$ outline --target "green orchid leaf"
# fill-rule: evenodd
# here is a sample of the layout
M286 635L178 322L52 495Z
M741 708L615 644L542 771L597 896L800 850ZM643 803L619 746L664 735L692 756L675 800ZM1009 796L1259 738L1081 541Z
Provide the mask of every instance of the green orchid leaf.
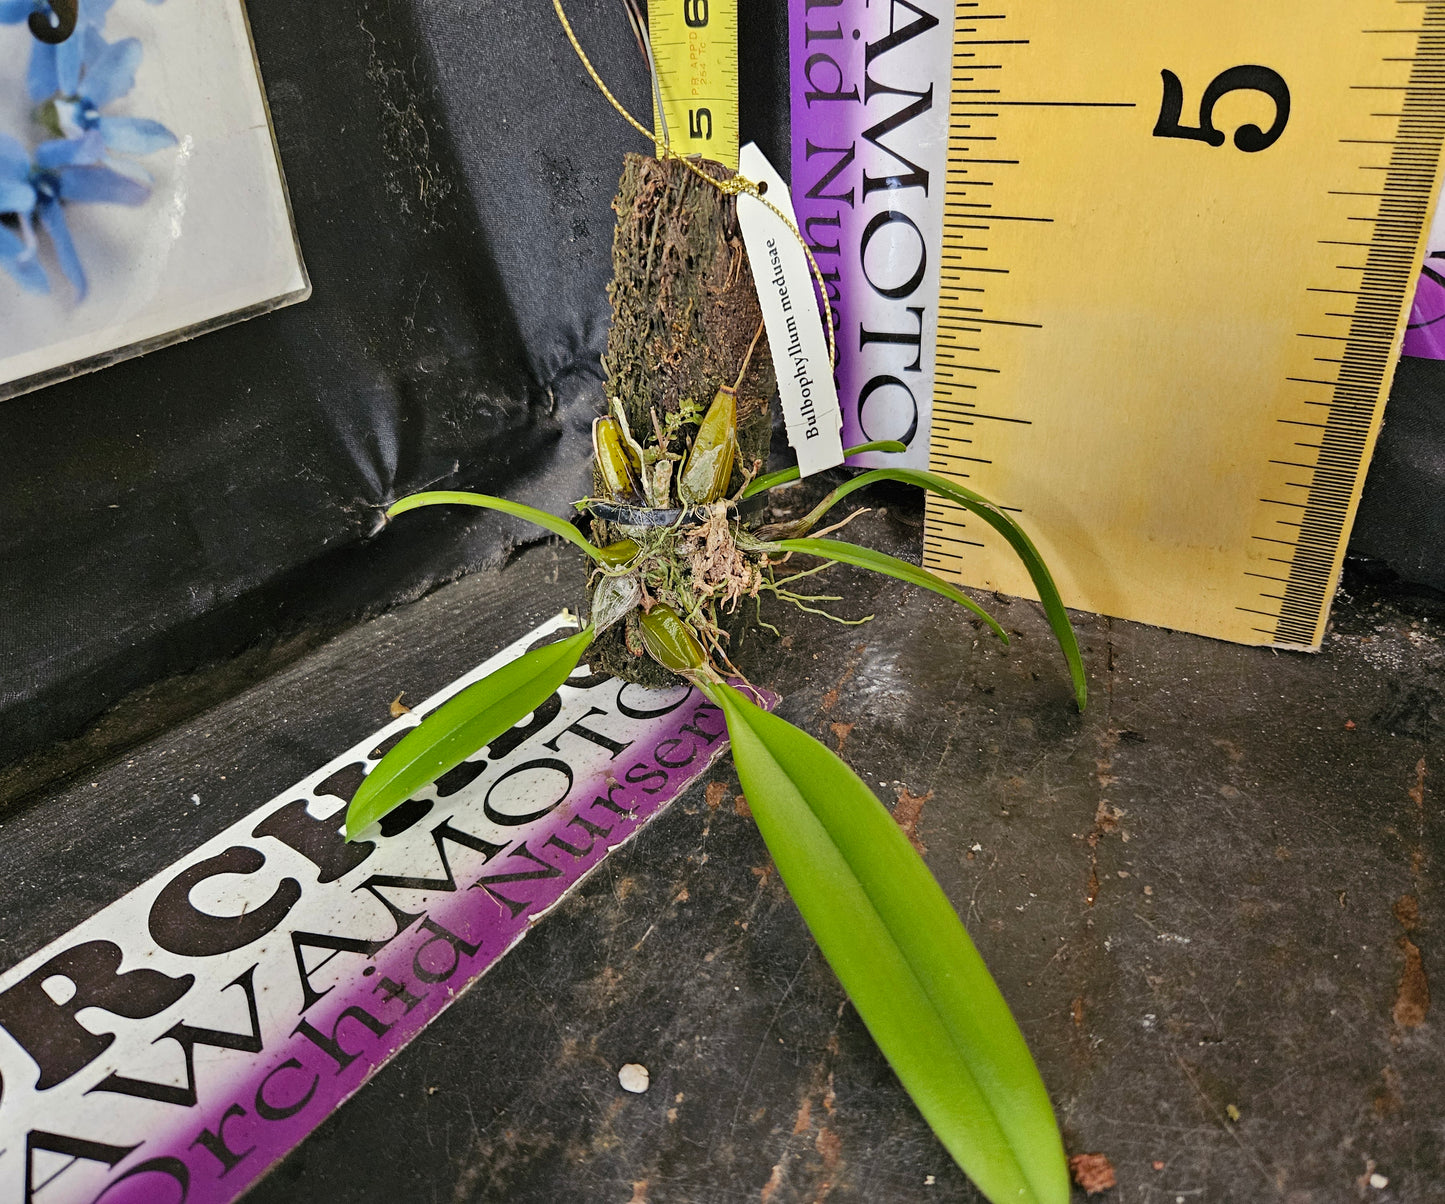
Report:
M838 502L850 494L877 481L890 480L923 488L949 500L981 518L1003 536L1023 563L1039 596L1052 630L1067 661L1079 709L1085 709L1087 698L1087 683L1078 643L1059 592L1042 557L1025 531L1005 510L977 493L932 472L903 468L887 468L866 471L845 482L833 491L802 520L787 527L788 531L802 533L810 529Z
M765 546L777 550L802 553L848 564L884 574L942 595L965 607L983 619L1006 645L1010 640L998 622L959 588L921 567L879 551L841 541L819 538L774 540Z
M411 510L434 505L461 504L495 510L522 518L544 528L578 546L594 560L602 560L598 550L570 522L530 506L490 495L461 491L432 491L414 494L399 500L388 509L386 517L391 518Z
M815 939L889 1063L943 1144L989 1200L997 1204L1066 1204L1071 1190L1062 1144L1046 1089L1007 1004L943 891L886 809L844 762L812 737L762 709L725 683L699 683L724 712L742 787L777 868Z
M758 477L745 488L741 496L745 499L780 485L799 479L800 473L799 468L795 465L790 467ZM875 451L894 453L907 451L906 444L896 440L879 440L845 449L844 454L845 458L857 454Z
M591 625L567 639L530 650L457 694L431 712L395 746L365 778L350 802L346 818L346 834L348 841L410 797L518 723L551 696L573 671L594 637Z

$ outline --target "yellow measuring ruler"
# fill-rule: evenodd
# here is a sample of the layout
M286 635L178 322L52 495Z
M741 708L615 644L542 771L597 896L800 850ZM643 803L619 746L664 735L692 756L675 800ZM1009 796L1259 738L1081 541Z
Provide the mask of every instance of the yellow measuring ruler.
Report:
M1424 0L1227 0L1187 5L1145 0L987 0L957 4L931 466L1009 507L1037 541L1070 606L1246 643L1308 648L1319 646L1397 356L1438 180L1445 125L1445 4ZM1028 579L984 524L929 498L924 564L972 585L1029 595Z
M738 110L738 0L648 0L649 38L656 69L668 142L673 150L684 155L698 154L737 170L739 149ZM654 103L654 132L660 144L663 140L664 128Z

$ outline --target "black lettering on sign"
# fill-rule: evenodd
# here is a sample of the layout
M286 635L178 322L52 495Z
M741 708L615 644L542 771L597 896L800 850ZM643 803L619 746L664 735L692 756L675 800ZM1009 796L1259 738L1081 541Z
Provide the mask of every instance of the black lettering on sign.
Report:
M412 798L402 803L378 821L378 825L381 835L388 838L404 833L427 817L434 808L433 800ZM456 774L470 765L477 764L479 772L487 766L485 762L464 762L450 773ZM450 775L444 775L436 784L438 795L445 797L441 783ZM453 783L459 779L451 778Z
M939 24L938 18L906 0L889 0L889 33L875 42L869 42L866 47L865 62L870 65L879 57L901 46L913 38L929 31ZM897 10L900 4L914 15L914 19L900 27L897 23Z
M573 785L573 773L569 763L553 758L538 758L512 768L496 780L487 791L483 807L486 818L499 826L508 827L525 825L544 816L565 800ZM494 803L494 793L508 780L520 774L542 772L559 774L563 784L552 801L540 804L534 809L524 813L500 810ZM505 792L496 801L500 803L512 803L519 801ZM521 792L523 801L531 802L526 797L525 788Z
M507 872L485 875L472 884L473 888L481 887L494 899L507 907L513 919L532 904L528 901L521 901L508 897L495 889L495 885L531 880L556 878L561 876L561 870L531 852L524 841L508 855L508 859L520 857L542 868L539 869Z
M689 110L689 137L696 139L709 140L713 137L713 123L710 109L703 107Z
M317 796L332 796L349 803L365 777L365 762L353 762L334 772L312 789Z
M690 28L703 28L707 26L709 21L709 0L685 0L683 9L685 24Z
M350 1020L368 1029L378 1038L387 1033L393 1024L383 1022L358 1005L354 1005L344 1010L337 1018L328 1036L305 1020L301 1021L292 1033L306 1038L336 1062L338 1075L360 1056L360 1052L351 1052L341 1044L339 1033L342 1024Z
M820 215L809 217L803 222L803 233L808 249L815 255L841 255L841 211L836 211L832 216ZM838 233L834 242L826 243L814 231L815 226L833 227Z
M251 875L265 866L265 855L252 847L237 845L181 871L160 891L149 913L148 926L151 937L161 948L184 957L212 957L237 950L263 937L277 927L302 895L300 885L291 877L282 878L269 898L258 907L234 916L216 916L203 912L190 902L190 893L199 883L220 875Z
M668 783L668 773L664 770L650 767L644 762L639 762L628 769L624 776L626 782L637 786L646 794L655 795L661 792ZM656 786L650 787L644 783L657 782Z
M435 780L434 787L438 798L446 798L460 791L469 785L486 770L488 763L481 759L463 761Z
M841 315L837 307L841 299L841 268L835 265L831 270L821 273L821 278L824 283L826 297L828 302L830 321L834 329L835 334L841 330Z
M681 694L673 701L665 701L659 706L649 707L642 704L653 699L664 691L643 690L644 698L636 705L630 705L624 698L629 688L633 688L633 683L624 683L619 690L616 700L616 705L619 712L629 718L641 720L650 719L671 713L683 705L693 693L693 687L683 685Z
M613 796L617 790L622 789L622 783L611 779L606 795L598 795L589 806L596 807L601 807L623 817L632 817L634 813L627 805L618 802Z
M804 63L803 74L808 87L804 94L806 104L810 108L815 100L860 102L861 98L856 83L851 89L844 91L845 80L843 70L832 56L826 53L819 52L809 56ZM815 78L815 70L827 74L831 68L832 79L821 82Z
M1272 69L1257 65L1241 65L1222 72L1207 85L1200 103L1198 126L1185 126L1180 123L1183 105L1183 86L1178 76L1168 69L1162 70L1163 95L1159 117L1152 136L1202 141L1213 147L1223 146L1226 135L1214 127L1212 119L1214 109L1219 100L1228 93L1238 91L1257 91L1270 98L1275 104L1275 119L1267 131L1252 123L1241 125L1234 133L1234 144L1239 150L1250 153L1262 151L1273 145L1282 135L1290 114L1290 95L1286 80Z
M257 1148L254 1144L241 1151L233 1150L228 1143L225 1128L227 1121L247 1115L245 1107L233 1102L218 1121L214 1130L204 1129L191 1144L192 1150L199 1144L217 1158L222 1168L219 1178L224 1178Z
M112 1167L137 1148L139 1144L126 1147L114 1146L61 1134L55 1134L32 1129L26 1137L26 1159L25 1204L30 1204L38 1187L43 1187L54 1179L54 1175L38 1186L34 1181L34 1155L37 1150L61 1155L72 1159L99 1162Z
M864 276L870 285L879 295L892 299L901 299L910 296L922 282L926 269L926 256L927 240L915 223L906 213L889 209L876 213L866 225L860 238L859 255ZM868 250L873 238L886 227L901 222L911 230L917 243L916 262L910 275L900 283L879 283L874 280L869 270ZM890 232L884 260L890 269L895 269L904 257L894 237L894 232Z
M373 987L372 994L381 993L387 1002L399 1000L403 1002L404 1012L408 1013L416 1006L425 1000L427 994L419 995L414 994L408 990L405 984L384 975L378 984Z
M609 751L613 760L631 746L634 741L621 742L584 725L584 721L598 715L608 714L603 708L591 707L586 715L575 721L556 735L552 740L543 743L542 747L554 752L560 752L558 744L563 735L573 734Z
M142 1198L151 1204L185 1204L189 1187L189 1171L185 1161L168 1155L145 1160L111 1180L91 1204L99 1204L109 1196L110 1192L122 1184L145 1175L163 1175L172 1180L178 1190L179 1195L159 1194L155 1183L148 1184ZM135 1199L136 1195L121 1193Z
M152 1043L170 1039L181 1045L187 1081L183 1087L124 1076L113 1072L85 1093L111 1092L190 1108L197 1103L194 1052L197 1045L234 1050L251 1054L261 1053L263 1046L253 976L257 967L253 965L224 988L240 986L245 994L249 1014L250 1032L232 1032L202 1028L180 1021Z
M408 913L380 893L380 888L395 888L429 892L455 893L456 883L444 842L449 840L480 853L488 861L506 847L482 839L453 827L449 818L432 829L432 836L444 876L433 878L373 874L353 890L370 892L392 915L399 933L426 913Z
M928 171L885 143L883 139L914 119L930 111L932 107L933 89L931 84L921 92L875 84L871 77L865 75L865 104L870 100L875 90L914 97L913 101L863 131L863 139L889 156L902 171L896 169L880 177L870 176L864 165L862 194L865 198L879 190L894 190L918 187L926 197L929 193L930 176Z
M833 163L806 192L806 196L812 199L838 201L853 207L855 203L855 191L851 183L846 192L828 193L821 191L833 182L836 177L853 163L856 156L856 143L844 148L819 147L806 140L805 145L805 159L810 162L815 154L830 154L838 156Z
M914 332L892 332L868 331L859 323L859 351L871 343L898 344L913 348L916 355L912 364L905 366L903 370L916 372L921 370L921 350L923 315L923 308L910 306L905 310L915 318L916 328Z
M444 982L451 977L458 967L463 956L470 958L476 956L481 947L481 942L469 943L428 917L423 921L421 929L432 934L414 953L412 969L417 979L422 982L432 984ZM424 954L434 946L442 946L446 964L445 969L439 968L440 963L427 964Z
M677 752L684 744L684 740L680 737L664 741L657 745L654 751L654 758L658 765L666 769L684 769L694 761L699 751L695 742L687 741L687 751Z
M695 711L690 722L679 729L683 732L695 735L703 739L706 744L710 745L725 733L725 727L717 730L709 731L701 727L701 720L709 711L721 716L721 709L710 702L701 702Z
M888 438L897 438L906 445L910 445L917 432L919 421L918 405L910 388L899 378L890 374L879 374L870 379L859 392L858 410L860 431L870 440L883 437L877 434L871 434L865 416L867 403L874 393L883 388L897 388L907 395L912 415L906 430L902 435L888 434Z
M569 678L564 682L570 689L579 690L592 689L609 682L613 680L612 675L605 672L583 672L590 668L585 664L579 666Z
M254 838L273 837L299 853L318 868L318 884L328 884L339 879L366 860L377 846L371 841L347 842L339 831L339 822L334 814L323 820L317 820L309 813L305 799L298 799L283 806L260 822L250 833Z
M78 1012L91 1006L133 1020L155 1016L180 999L194 985L194 975L171 977L155 970L140 969L119 973L123 951L114 942L99 940L86 942L60 953L0 995L0 1023L39 1066L38 1090L46 1090L68 1079L100 1055L116 1040L114 1034L90 1032L75 1019ZM57 976L68 980L74 992L65 1003L56 1003L43 987L46 981Z
M805 27L805 46L816 40L843 40L844 36L841 22L835 22L833 29L815 29L810 26ZM815 6L810 3L806 7L811 8Z
M570 819L566 827L579 827L589 838L585 847L573 844L556 834L551 835L545 843L544 847L557 847L572 856L574 860L582 858L590 854L598 838L604 838L610 834L611 828L594 824L578 814Z
M254 1099L257 1114L263 1119L269 1121L279 1121L288 1119L301 1111L312 1098L319 1082L319 1074L314 1074L307 1091L292 1104L279 1104L267 1098L266 1089L271 1080L286 1070L305 1070L301 1062L293 1056L277 1066L266 1075L258 1086Z
M391 937L374 941L335 935L295 931L291 935L299 982L302 988L303 1002L297 1014L302 1014L332 990L334 986L317 991L311 982L311 977L342 952L355 953L371 958L403 930L399 927ZM308 968L302 948L333 950L330 954Z

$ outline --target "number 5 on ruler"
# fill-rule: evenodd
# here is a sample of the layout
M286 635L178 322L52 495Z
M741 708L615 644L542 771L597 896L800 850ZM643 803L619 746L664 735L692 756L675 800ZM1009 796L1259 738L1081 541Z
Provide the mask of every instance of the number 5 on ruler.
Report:
M1183 86L1178 76L1167 68L1162 71L1163 97L1158 121L1153 131L1154 136L1198 140L1218 148L1224 144L1226 136L1212 125L1212 116L1216 103L1228 93L1238 91L1258 91L1274 101L1276 112L1275 120L1267 132L1255 125L1246 124L1239 127L1234 138L1236 148L1246 152L1259 152L1273 145L1282 135L1290 115L1290 94L1285 79L1270 68L1254 65L1233 67L1217 75L1207 86L1200 104L1198 127L1180 125L1183 100Z
M738 149L737 0L649 0L650 39L657 70L668 137L672 150L685 155L697 154L736 170ZM656 135L661 142L662 124L656 123Z

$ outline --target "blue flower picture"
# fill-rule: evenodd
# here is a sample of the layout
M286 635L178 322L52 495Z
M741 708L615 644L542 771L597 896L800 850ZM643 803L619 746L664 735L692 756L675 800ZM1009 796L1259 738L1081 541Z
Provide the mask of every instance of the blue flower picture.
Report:
M80 302L87 296L87 281L82 261L66 221L66 209L79 204L142 205L150 196L150 177L135 159L176 144L176 138L162 123L148 118L108 115L105 108L130 93L144 50L136 37L108 44L101 31L114 0L78 0L71 32L61 42L42 35L61 27L63 15L50 0L0 0L0 25L26 23L30 38L27 89L37 123L56 136L28 149L16 137L0 132L0 221L15 234L19 250L13 255L0 252L0 264L25 291L47 293L52 285L36 254L39 235L49 239L56 263ZM38 22L42 36L33 34Z
M150 0L0 0L0 317L0 398L180 337L240 314L304 298L309 290L296 241L241 0L209 0L202 5Z

